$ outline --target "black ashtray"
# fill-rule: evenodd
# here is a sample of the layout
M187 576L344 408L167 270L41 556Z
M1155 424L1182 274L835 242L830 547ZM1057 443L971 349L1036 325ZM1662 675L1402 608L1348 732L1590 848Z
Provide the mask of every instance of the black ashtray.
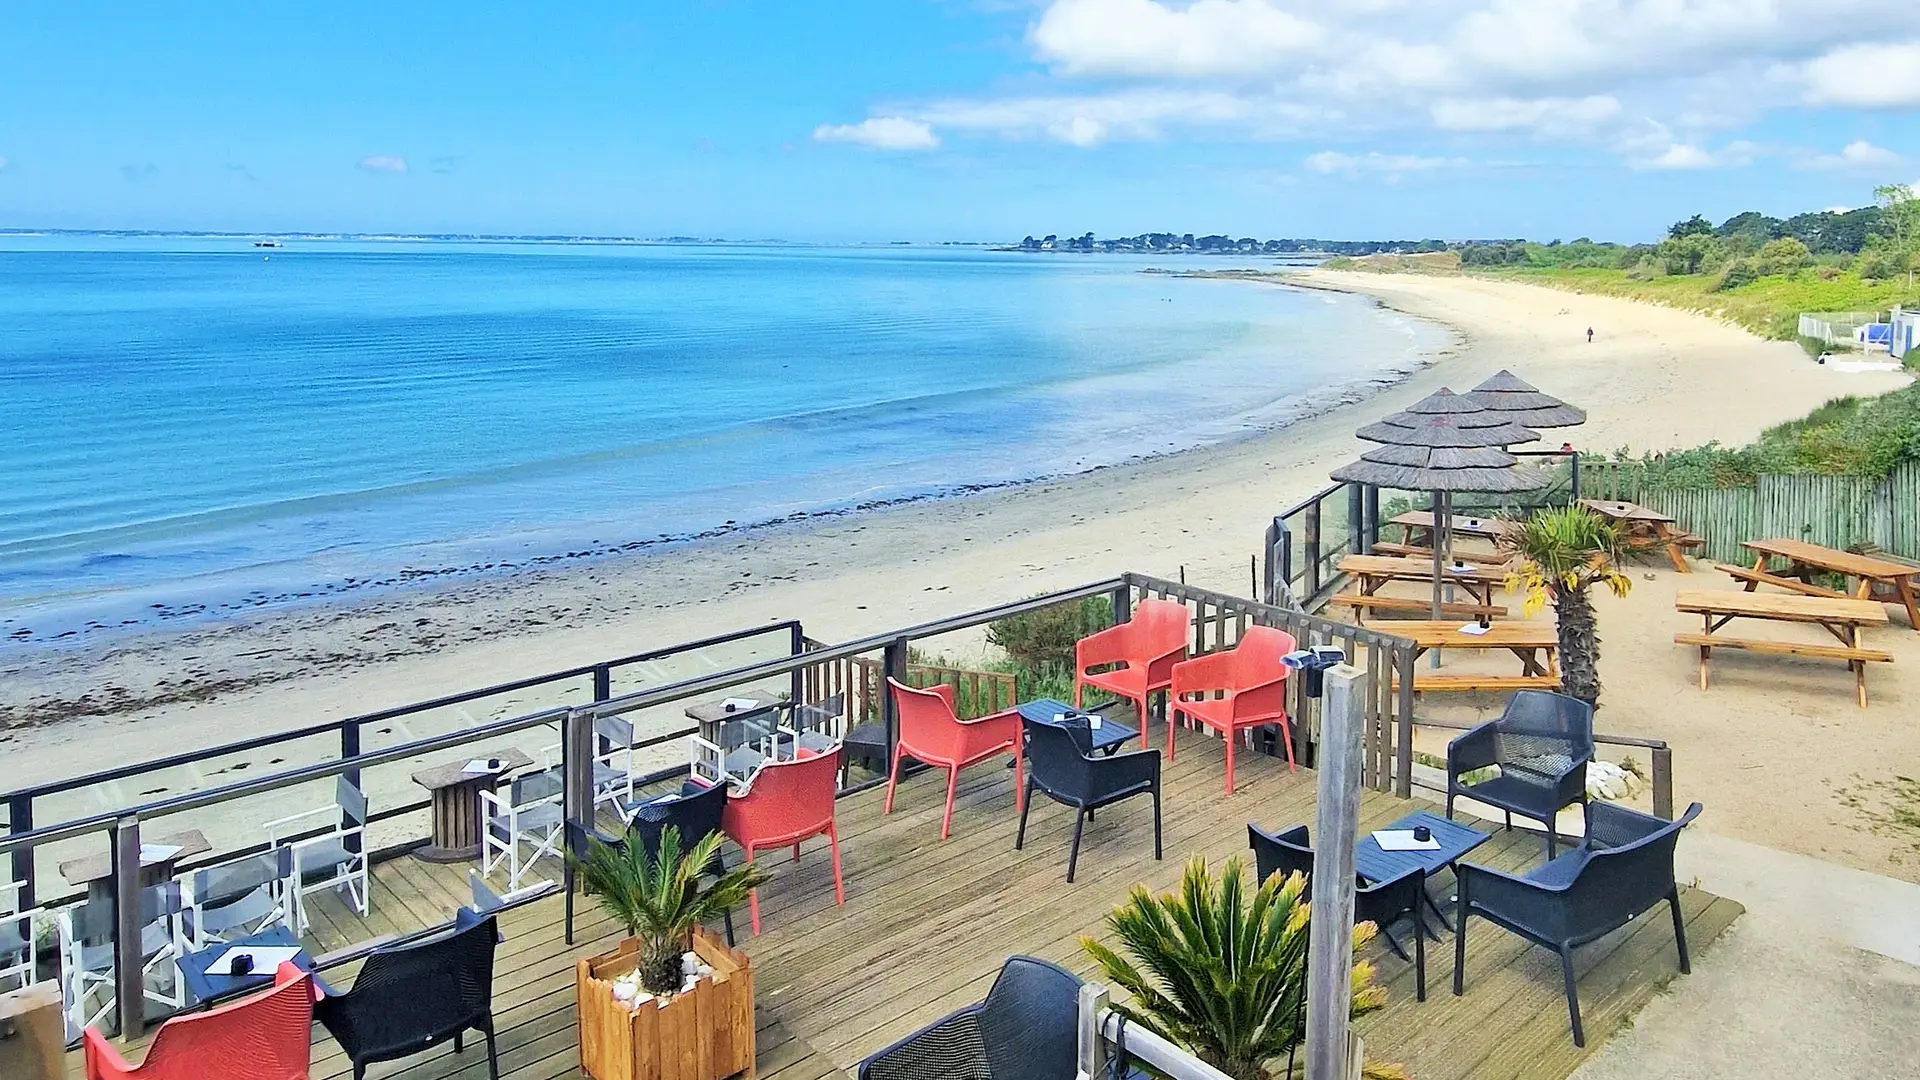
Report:
M1412 830L1413 838L1416 842L1425 843L1431 841L1432 837L1431 829L1427 826L1423 825L1415 825Z
M727 703L722 706L724 711L727 713L732 713L736 711L736 705L729 703Z
M241 977L251 974L254 969L254 957L249 954L243 953L233 957L230 961L230 976Z
M502 770L504 766L504 759L496 758L488 758L486 764L489 772L498 772Z

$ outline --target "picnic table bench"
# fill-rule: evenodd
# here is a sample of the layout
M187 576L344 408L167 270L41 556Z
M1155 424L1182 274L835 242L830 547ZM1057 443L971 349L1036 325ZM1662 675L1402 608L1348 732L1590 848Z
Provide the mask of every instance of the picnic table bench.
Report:
M1672 517L1634 503L1615 500L1581 499L1580 505L1612 521L1619 531L1622 539L1630 549L1638 551L1663 550L1678 572L1691 573L1682 550L1705 547L1704 538L1678 528Z
M1347 555L1341 561L1337 569L1355 579L1360 596L1372 596L1385 584L1395 581L1411 581L1431 584L1434 580L1434 567L1430 560L1371 555ZM1450 566L1442 567L1442 582L1458 585L1485 608L1495 607L1492 596L1494 589L1504 583L1506 576L1503 569L1474 565Z
M1449 531L1454 536L1471 536L1486 540L1495 541L1515 528L1515 522L1494 516L1479 516L1455 514L1450 516ZM1415 510L1402 513L1390 519L1388 524L1399 526L1402 531L1402 543L1431 548L1433 542L1434 516L1431 510Z
M1425 546L1383 541L1373 544L1371 554L1387 556L1424 559L1430 564L1433 556L1432 548ZM1468 551L1453 549L1449 553L1454 560L1471 564L1486 566L1504 566L1508 561L1507 557L1498 553Z
M1846 661L1855 674L1857 703L1863 708L1867 705L1865 670L1868 662L1893 662L1890 652L1859 647L1858 631L1861 626L1886 624L1889 620L1882 605L1859 599L1722 590L1687 590L1676 596L1677 611L1703 615L1703 632L1675 634L1675 643L1699 648L1699 681L1702 691L1709 686L1708 663L1714 646L1781 655L1795 655ZM1840 643L1836 645L1724 636L1718 632L1734 619L1816 624L1828 630Z
M1559 689L1560 678L1555 661L1559 644L1556 626L1543 622L1505 622L1471 630L1455 620L1394 622L1390 632L1413 642L1416 658L1432 649L1508 650L1522 662L1519 675L1427 671L1414 674L1414 690L1482 690Z
M1373 611L1400 612L1414 614L1432 614L1431 600L1427 598L1399 597L1351 593L1339 593L1329 599L1329 604L1351 608L1354 622L1363 626L1366 613ZM1441 615L1463 619L1483 619L1506 618L1509 613L1505 606L1446 602L1441 605Z
M1897 604L1905 609L1911 627L1920 631L1920 601L1917 596L1916 578L1920 578L1920 567L1784 538L1745 541L1743 545L1757 556L1751 568L1717 563L1719 569L1744 584L1745 591L1754 592L1761 583L1809 596L1852 599ZM1856 583L1845 592L1813 583L1814 575L1825 572L1852 579ZM1779 572L1770 569L1770 561L1777 557L1788 564Z

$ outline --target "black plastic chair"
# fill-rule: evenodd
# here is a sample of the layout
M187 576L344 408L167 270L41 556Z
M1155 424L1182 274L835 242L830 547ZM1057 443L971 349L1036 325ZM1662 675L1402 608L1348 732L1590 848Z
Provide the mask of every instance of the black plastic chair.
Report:
M1354 919L1373 922L1393 952L1416 967L1417 1000L1425 1001L1425 939L1428 933L1420 908L1424 901L1425 871L1417 866L1388 881L1371 883L1356 874ZM1311 876L1313 869L1314 853L1305 824L1272 835L1249 823L1249 844L1254 853L1259 880L1263 882L1274 873L1290 874L1296 871ZM1411 916L1414 926L1414 955L1411 959L1389 928L1391 924Z
M956 1011L864 1059L858 1069L858 1080L927 1080L945 1078L972 1080L1074 1080L1077 1068L1078 997L1082 981L1058 965L1023 955L1008 958L984 1001Z
M1575 803L1586 804L1586 767L1594 752L1592 708L1578 699L1547 691L1523 690L1513 693L1501 717L1478 726L1448 743L1446 815L1451 820L1456 796L1465 796L1504 810L1509 830L1513 814L1540 821L1546 827L1548 859L1555 856L1557 835L1554 821L1560 809ZM1463 773L1497 765L1501 775L1472 784L1462 782Z
M1036 789L1055 801L1076 808L1075 826L1066 881L1073 882L1085 822L1091 819L1094 809L1141 794L1151 794L1153 804L1155 860L1162 858L1160 754L1157 749L1138 750L1107 756L1095 756L1089 725L1085 718L1049 723L1026 718L1023 722L1026 787L1016 839L1016 851L1023 848L1027 819Z
M678 829L682 851L688 850L711 834L720 832L728 795L726 785L704 786L688 782L680 792L625 806L629 825L640 836L644 851L657 856L661 835L667 827ZM579 858L585 859L588 837L615 847L623 847L627 839L571 822L568 829L570 847ZM565 905L566 941L573 942L574 896L571 867L568 868ZM722 850L716 850L706 872L718 877L727 870ZM729 946L735 943L730 909L725 915L725 929Z
M1574 1044L1585 1046L1571 950L1620 928L1664 899L1670 906L1682 974L1691 970L1674 868L1674 851L1680 831L1702 811L1699 803L1692 804L1681 818L1671 822L1609 803L1594 803L1588 807L1589 833L1579 846L1520 876L1468 863L1457 865L1459 896L1453 994L1462 995L1468 918L1476 914L1534 943L1555 950L1561 958Z
M499 1074L491 1010L493 963L498 934L495 918L461 919L462 926L445 935L402 946L377 950L367 957L350 991L325 997L315 1005L315 1015L350 1059L355 1080L363 1080L367 1064L412 1056L451 1038L456 1053L462 1052L464 1032L475 1029L485 1037L490 1078L498 1080Z

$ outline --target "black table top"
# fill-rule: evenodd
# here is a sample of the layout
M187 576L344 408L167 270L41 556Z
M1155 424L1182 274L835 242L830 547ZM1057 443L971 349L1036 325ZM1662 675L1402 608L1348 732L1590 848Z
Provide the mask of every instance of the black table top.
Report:
M1094 750L1109 754L1139 735L1138 730L1102 715L1100 726L1090 731ZM1071 706L1054 699L1044 698L1018 705L1017 709L1024 718L1040 723L1055 724L1059 715L1091 711L1075 709Z
M252 947L298 947L300 943L288 928L277 926L263 932L189 953L178 960L178 969L193 1000L203 1005L272 985L276 976L275 970L257 971L244 976L234 976L210 973L209 968L230 949ZM315 962L303 948L291 961L304 971L313 972Z
M1362 877L1374 882L1390 880L1417 866L1430 875L1451 864L1490 838L1489 834L1423 809L1392 824L1385 831L1411 830L1415 825L1426 825L1440 846L1437 850L1385 851L1370 833L1361 838L1356 848L1356 870Z

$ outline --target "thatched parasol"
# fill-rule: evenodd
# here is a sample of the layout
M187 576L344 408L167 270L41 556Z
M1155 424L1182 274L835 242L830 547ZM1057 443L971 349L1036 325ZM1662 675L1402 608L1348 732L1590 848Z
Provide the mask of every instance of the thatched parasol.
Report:
M1587 417L1584 411L1548 395L1503 369L1462 396L1513 423L1531 428L1553 428L1574 426L1584 423Z
M1357 437L1383 444L1365 453L1360 460L1332 472L1334 480L1433 492L1433 619L1440 619L1445 579L1446 552L1450 542L1451 494L1455 492L1504 493L1538 489L1545 481L1539 471L1515 469L1518 459L1504 450L1505 446L1537 440L1539 433L1511 422L1504 414L1486 408L1475 399L1443 388L1404 411L1359 429Z

